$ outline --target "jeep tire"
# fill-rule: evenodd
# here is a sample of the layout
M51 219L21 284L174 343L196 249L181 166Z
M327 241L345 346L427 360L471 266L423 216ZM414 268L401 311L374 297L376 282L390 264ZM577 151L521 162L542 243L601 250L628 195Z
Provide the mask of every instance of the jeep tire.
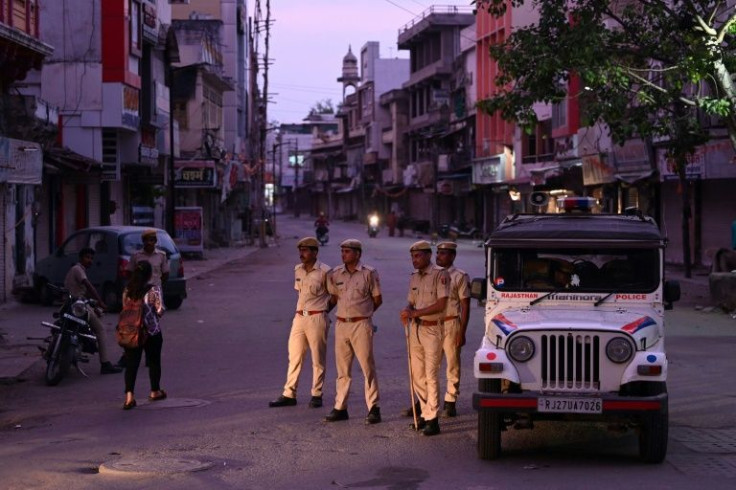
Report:
M485 460L493 460L499 458L501 454L501 434L503 417L502 413L479 409L478 412L478 433L477 450L479 458ZM478 391L482 393L501 393L501 379L479 379Z

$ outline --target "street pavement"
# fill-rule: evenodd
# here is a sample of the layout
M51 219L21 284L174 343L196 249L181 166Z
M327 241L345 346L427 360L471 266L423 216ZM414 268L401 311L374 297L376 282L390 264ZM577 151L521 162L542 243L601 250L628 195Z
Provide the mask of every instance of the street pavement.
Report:
M0 383L11 383L23 380L23 374L35 363L41 360L39 347L43 343L39 339L47 335L47 329L41 326L41 321L49 321L56 308L32 304L24 304L12 299L0 306ZM666 313L668 336L736 336L736 318L711 305L709 296L707 271L695 268L691 278L685 278L682 267L670 266L666 268L666 278L680 281L682 293L681 301L676 303L674 309ZM256 252L263 245L270 247L293 246L298 238L311 232L313 218L306 216L298 218L282 214L276 217L276 238L269 237L265 244L260 244L256 239L254 244L223 248L207 249L202 257L185 260L185 275L190 285L211 271ZM365 236L365 225L355 222L339 222L340 230L362 240ZM429 238L407 232L405 237L388 237L387 230L382 229L378 239L403 240L409 243L414 239ZM117 314L106 314L104 320L108 335L108 345L113 345L112 333ZM338 247L339 241L335 240L326 246ZM182 308L185 308L190 299L184 301Z

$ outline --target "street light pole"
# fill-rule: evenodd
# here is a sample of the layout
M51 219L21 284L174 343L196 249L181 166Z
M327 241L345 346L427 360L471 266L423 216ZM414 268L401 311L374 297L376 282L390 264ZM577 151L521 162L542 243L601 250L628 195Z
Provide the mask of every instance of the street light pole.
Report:
M271 214L272 224L272 231L275 238L277 236L276 227L276 150L277 144L273 142L272 147L272 175L271 179L272 181L271 202L272 216Z
M265 127L262 131L262 135L260 139L259 152L259 166L260 194L259 203L261 210L261 217L259 237L259 246L263 248L267 247L266 237L266 217L265 194L265 158L263 158L265 154Z
M295 172L294 195L294 217L298 219L300 215L299 198L299 175L300 159L298 143L298 139L295 140Z

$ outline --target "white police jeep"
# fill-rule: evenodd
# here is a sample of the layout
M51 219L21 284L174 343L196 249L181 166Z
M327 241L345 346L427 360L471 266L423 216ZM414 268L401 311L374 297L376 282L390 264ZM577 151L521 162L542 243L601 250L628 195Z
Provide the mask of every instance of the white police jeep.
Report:
M679 283L663 279L663 253L666 242L653 219L634 211L622 216L573 211L592 208L593 198L560 198L557 205L570 212L559 214L528 214L508 216L486 241L486 278L472 280L472 297L485 301L485 335L474 357L474 373L479 382L472 404L478 412L478 453L481 459L494 459L500 456L502 433L510 427L532 429L536 420L606 421L618 427L635 427L639 434L639 452L643 462L662 463L667 451L668 428L667 359L664 348L664 310L680 297Z

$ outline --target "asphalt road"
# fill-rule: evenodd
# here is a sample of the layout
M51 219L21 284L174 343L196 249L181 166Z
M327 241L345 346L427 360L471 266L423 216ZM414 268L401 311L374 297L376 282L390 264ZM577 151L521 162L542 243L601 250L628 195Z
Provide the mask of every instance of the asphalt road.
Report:
M359 366L354 364L349 422L323 423L334 396L335 369L331 333L324 408L307 408L311 370L308 364L303 369L297 407L268 408L267 403L281 393L286 369L286 342L294 309L293 266L297 262L296 239L310 231L308 221L281 219L280 246L263 249L190 281L190 296L180 310L169 312L164 319L163 385L170 399L152 404L144 400L149 388L146 373L142 368L138 380L139 408L123 412L123 375L98 375L96 358L90 366L89 380L74 372L57 387L44 387L40 362L25 375L26 382L0 387L0 480L2 488L227 488L276 489L387 488L394 489L611 488L691 488L730 489L736 485L736 456L734 350L736 339L731 333L703 336L683 327L669 337L671 413L670 446L666 462L660 465L642 465L638 460L636 435L612 433L597 425L538 424L533 431L510 431L504 438L505 457L490 463L476 458L476 416L469 404L475 386L470 361L482 333L482 309L473 306L467 346L463 351L464 371L458 418L441 421L442 435L428 439L408 429L409 420L398 415L409 401L404 337L397 315L404 303L411 265L408 250L415 237L369 239L358 224L332 223L330 244L320 252L321 259L333 266L339 262L339 241L354 236L364 241L364 262L376 266L381 276L385 302L374 317L378 330L375 341L383 423L368 427L362 422L366 412ZM461 243L457 265L476 277L483 272L482 250L469 243Z

